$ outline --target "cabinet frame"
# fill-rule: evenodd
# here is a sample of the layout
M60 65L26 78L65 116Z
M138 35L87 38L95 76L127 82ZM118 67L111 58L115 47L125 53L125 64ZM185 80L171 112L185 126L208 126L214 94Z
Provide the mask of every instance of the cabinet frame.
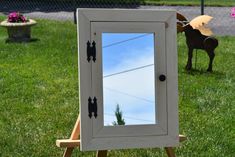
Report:
M176 34L176 11L158 10L124 9L78 9L77 14L78 20L78 41L79 63L79 71L80 111L81 121L80 125L81 131L81 145L80 149L83 151L94 150L121 149L130 148L162 147L170 147L177 146L179 142L178 115L178 92L177 59ZM146 25L155 25L156 31L150 29L149 32L154 32L161 30L164 33L161 33L165 44L163 49L165 57L165 71L155 74L155 79L158 79L159 74L163 72L166 76L165 87L166 96L165 113L163 113L163 118L165 114L165 126L161 127L157 124L156 125L160 129L147 129L147 132L139 132L139 134L130 135L131 130L136 130L136 127L144 130L151 125L122 126L112 127L103 126L103 121L102 94L101 90L102 86L98 83L98 87L93 85L97 83L96 81L102 80L102 71L100 74L100 69L97 69L102 62L100 58L98 50L100 50L101 44L97 38L96 33L92 32L94 30L103 31L104 29L98 25L116 23L119 22L121 27L127 27L119 31L117 26L113 31L108 29L112 27L107 27L107 32L122 32L129 33L128 28L135 23L141 27L141 24ZM96 41L97 57L95 62L91 61L87 62L87 41ZM88 116L88 97L92 98L97 97L98 114L97 118ZM111 132L116 128L121 134L116 134ZM93 80L92 78L94 74L99 74ZM143 29L144 33L149 31ZM126 131L122 132L124 127ZM128 129L130 129L129 135L128 133Z

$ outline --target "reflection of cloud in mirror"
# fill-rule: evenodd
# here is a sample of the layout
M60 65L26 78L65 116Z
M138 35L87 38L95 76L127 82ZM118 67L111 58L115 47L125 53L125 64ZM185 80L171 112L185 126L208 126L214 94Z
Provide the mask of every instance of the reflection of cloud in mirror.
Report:
M141 48L135 49L134 47L130 47L125 53L128 53L127 57L121 57L122 59L118 60L118 63L112 66L106 67L109 65L104 63L103 67L104 73L103 85L104 89L104 113L105 111L104 120L104 125L112 125L112 122L116 120L114 113L117 104L119 104L121 109L123 113L123 118L125 119L126 125L143 124L155 124L155 111L154 80L154 69L153 62L154 64L154 59L153 38L151 43ZM122 47L119 46L118 50L122 50ZM116 73L118 74L110 76L109 74L114 74ZM113 52L110 48L109 53ZM137 67L142 67L144 68L135 68ZM124 73L118 73L122 71ZM145 67L145 65L150 65L148 66Z
M152 55L152 51L154 47L154 37L153 33L102 33L102 48L103 46L102 53L103 64L104 70L104 75L109 74L106 72L110 70L108 69L113 69L124 61L135 61L134 59L138 56L143 56L144 54L151 53L148 55ZM150 50L147 49L149 48Z

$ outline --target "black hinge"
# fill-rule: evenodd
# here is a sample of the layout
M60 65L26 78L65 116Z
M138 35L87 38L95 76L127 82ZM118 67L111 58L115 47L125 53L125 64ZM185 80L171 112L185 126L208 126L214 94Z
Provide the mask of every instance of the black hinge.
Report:
M97 98L95 97L93 98L93 102L92 104L92 100L90 96L88 99L88 109L89 115L87 115L91 118L92 117L92 113L94 113L94 116L96 119L97 115Z
M90 41L88 41L87 44L87 61L90 62L91 58L92 55L92 59L95 63L96 59L96 44L94 40L91 45Z

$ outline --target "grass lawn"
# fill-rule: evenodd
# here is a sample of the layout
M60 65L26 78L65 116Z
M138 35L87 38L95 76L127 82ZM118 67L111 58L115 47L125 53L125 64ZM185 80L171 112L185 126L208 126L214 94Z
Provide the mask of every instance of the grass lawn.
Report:
M7 37L6 30L0 27L0 156L5 157L51 157L62 156L63 151L55 146L56 139L69 137L79 111L78 104L77 54L76 37L76 26L71 22L63 22L44 20L38 20L38 25L33 28L33 37L38 38L38 41L24 44L9 43L5 43L5 38ZM177 156L182 157L235 157L235 151L235 69L235 37L218 37L220 44L216 51L216 56L214 64L214 73L209 73L205 72L208 64L208 58L205 52L198 51L198 57L197 70L187 73L184 69L186 62L187 54L186 50L185 39L183 35L178 35L178 41L179 63L179 91L180 133L188 136L188 140L181 145L177 150ZM163 149L154 148L156 149L140 149L116 151L109 152L109 157L166 157L165 153ZM94 157L94 152L82 153L76 149L73 156Z
M182 6L186 5L186 6L190 5L194 6L195 5L199 5L201 4L201 0L145 0L143 1L147 4L158 5L184 5ZM224 1L218 0L204 0L204 4L207 6L235 6L235 1L233 0L222 0Z
M190 6L197 6L201 5L201 0L114 0L116 1L108 0L95 0L95 2L91 0L80 0L80 3L89 3L89 1L92 5L92 1L93 2L97 4L106 4L110 5L115 4L133 4L133 3L137 4L154 5L173 5ZM233 0L204 0L204 4L207 6L235 6L235 1Z

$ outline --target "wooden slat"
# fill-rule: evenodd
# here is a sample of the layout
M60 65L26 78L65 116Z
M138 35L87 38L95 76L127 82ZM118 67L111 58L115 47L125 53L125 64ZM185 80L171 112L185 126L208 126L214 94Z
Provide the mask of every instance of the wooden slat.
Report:
M72 134L71 133L70 139L75 140L77 140L80 134L80 115L79 115L73 129Z
M175 154L173 147L165 147L165 151L166 151L168 157L176 157ZM179 135L179 141L182 142L186 140L188 138L184 135Z
M73 149L75 148L66 148L66 150L64 152L63 157L71 157L72 155Z
M179 135L179 141L182 142L188 139L187 138L185 135L184 135Z
M70 147L68 148L75 147L79 147L80 145L80 140L76 140L66 139L61 139L63 140L58 140L56 141L56 145L59 147Z
M174 149L171 147L166 147L165 149L168 156L169 157L176 157L175 154Z
M96 157L107 157L107 150L100 150L98 151L97 152Z
M76 147L80 146L80 140L77 139L79 139L80 131L80 115L79 115L73 129L72 133L70 137L70 139L56 140L56 145L59 147L66 147L65 151L64 152L63 157L71 157L72 155L73 149Z

